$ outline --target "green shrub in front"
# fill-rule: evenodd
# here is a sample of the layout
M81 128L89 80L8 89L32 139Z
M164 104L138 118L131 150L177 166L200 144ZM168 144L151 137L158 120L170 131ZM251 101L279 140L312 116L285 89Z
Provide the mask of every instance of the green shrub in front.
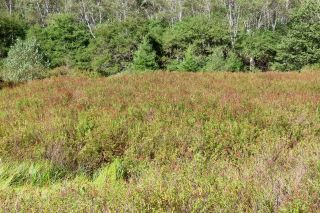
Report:
M185 55L183 60L177 67L179 71L185 71L194 72L200 70L201 67L199 57L196 56L194 52L194 47L191 46L186 50Z
M46 68L48 67L48 63L46 62L44 54L42 54L38 44L36 40L31 39L26 41L18 40L17 42L10 50L7 57L4 62L4 69L2 72L2 78L6 81L19 82L42 78L46 76Z
M156 60L156 53L151 44L150 45L150 40L147 36L140 45L137 51L135 52L133 60L132 68L135 72L136 71L154 70L157 69L159 67Z
M219 48L215 48L210 56L208 56L207 61L203 69L205 71L232 71L234 72L243 70L244 66L243 62L241 60L237 55L236 53L232 52L227 52L226 49L225 49L221 47L217 47Z

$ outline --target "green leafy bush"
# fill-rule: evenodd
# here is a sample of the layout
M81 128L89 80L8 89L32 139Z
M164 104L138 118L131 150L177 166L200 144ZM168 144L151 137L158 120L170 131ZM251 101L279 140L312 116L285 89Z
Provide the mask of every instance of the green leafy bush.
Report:
M225 64L225 56L223 48L215 48L212 54L208 56L206 64L203 69L205 71L222 71L226 68L224 68Z
M7 57L4 62L4 69L2 75L3 80L8 81L18 82L25 81L42 78L46 75L46 68L48 67L48 63L47 63L44 55L41 51L37 41L33 39L31 39L24 41L19 39L17 42L10 50Z
M308 65L304 66L301 71L319 71L320 69L320 63L315 63L317 64Z
M224 68L226 68L223 70L228 71L239 71L243 70L243 62L236 53L232 52L231 51L228 55L227 59L226 60Z

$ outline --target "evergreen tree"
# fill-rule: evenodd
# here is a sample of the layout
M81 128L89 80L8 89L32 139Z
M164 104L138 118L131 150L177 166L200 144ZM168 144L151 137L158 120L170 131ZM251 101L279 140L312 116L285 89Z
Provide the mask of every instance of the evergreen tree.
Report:
M198 59L195 55L194 52L194 48L191 46L189 46L185 54L184 60L178 65L178 69L181 71L184 71L195 72L199 70L200 70L201 67Z
M134 55L133 63L132 65L132 69L135 71L156 70L158 68L159 68L158 64L156 60L156 53L151 44L150 43L150 39L147 37L145 37L143 41Z
M229 52L228 55L227 59L226 59L224 67L224 71L230 71L235 72L239 71L244 70L243 67L244 67L243 64L242 60L239 58L237 54L233 52Z
M208 57L206 64L203 69L205 71L230 71L234 72L243 70L244 65L243 64L242 60L237 56L237 54L231 51L227 52L225 48L224 47L220 47L214 49L212 54Z
M87 31L86 26L81 23L79 23L73 15L67 14L59 14L53 16L48 22L48 26L44 28L40 28L39 26L36 26L29 31L29 36L35 37L39 41L41 48L45 51L49 58L51 67L54 67L66 65L70 66L79 65L81 66L83 56L82 55L89 44L90 36L89 32Z
M203 71L224 71L225 62L225 58L223 48L219 47L214 49L213 48L212 54L207 57L207 60L205 65L203 69Z

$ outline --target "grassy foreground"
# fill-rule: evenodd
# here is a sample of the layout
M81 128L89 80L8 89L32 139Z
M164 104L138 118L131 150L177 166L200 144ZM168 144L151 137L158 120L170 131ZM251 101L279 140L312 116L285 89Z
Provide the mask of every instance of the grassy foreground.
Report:
M26 83L12 88L3 88L0 93L0 210L5 211L57 211L62 212L79 211L106 212L111 211L206 212L210 211L237 212L311 212L320 209L320 72L295 73L261 73L257 74L207 73L173 73L159 72L148 74L126 74L108 78L60 77Z

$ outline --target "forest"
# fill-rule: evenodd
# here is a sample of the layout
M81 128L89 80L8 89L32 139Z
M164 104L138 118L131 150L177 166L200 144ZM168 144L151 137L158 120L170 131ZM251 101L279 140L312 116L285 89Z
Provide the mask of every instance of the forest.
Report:
M64 66L106 76L125 71L145 71L158 70L181 71L267 71L271 70L286 71L320 68L320 0L161 0L80 0L76 1L48 0L1 0L0 5L0 54L3 80L14 81L20 81L48 76L48 69Z

